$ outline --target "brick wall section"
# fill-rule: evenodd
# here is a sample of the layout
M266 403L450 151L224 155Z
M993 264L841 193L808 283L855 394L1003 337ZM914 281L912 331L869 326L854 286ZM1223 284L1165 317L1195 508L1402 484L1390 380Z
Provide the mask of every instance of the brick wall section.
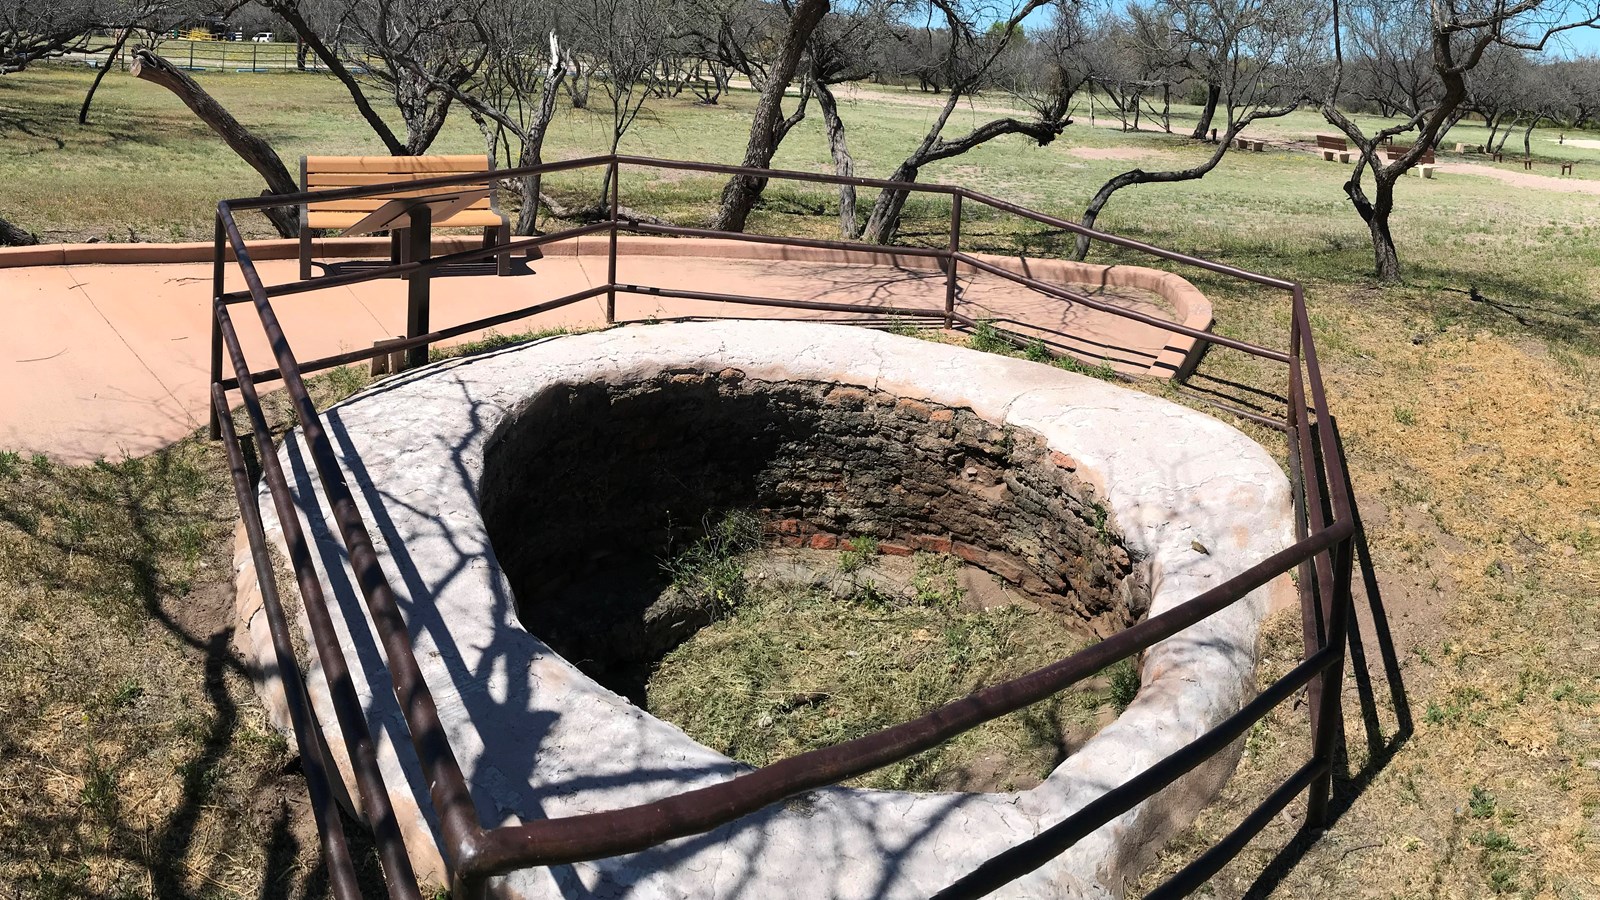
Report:
M1136 621L1148 605L1148 587L1132 576L1134 563L1090 485L1074 475L1076 461L1048 449L1034 432L1000 428L967 411L857 388L822 383L753 381L732 369L716 373L680 372L628 385L580 384L547 390L508 420L487 448L479 499L494 549L514 588L523 622L571 659L613 655L600 642L631 642L659 583L650 584L660 560L699 536L704 522L729 509L756 510L774 543L831 550L855 534L875 536L883 554L952 553L1103 636Z

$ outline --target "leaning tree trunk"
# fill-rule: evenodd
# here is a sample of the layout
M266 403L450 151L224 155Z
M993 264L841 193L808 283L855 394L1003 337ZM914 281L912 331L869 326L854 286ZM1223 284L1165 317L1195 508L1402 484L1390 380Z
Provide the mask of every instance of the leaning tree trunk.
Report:
M750 168L769 168L784 131L781 104L787 88L793 79L811 35L830 7L829 0L799 0L793 11L777 60L769 71L754 114L743 165ZM725 186L714 228L725 231L743 231L748 217L765 186L765 179L736 175Z
M897 235L903 210L910 193L904 190L886 190L881 191L871 211L862 233L866 241L878 244L890 244ZM887 181L910 184L917 180L921 165L909 159L900 164Z
M1085 228L1093 229L1100 213L1116 192L1126 187L1140 184L1169 183L1200 179L1214 169L1228 151L1237 136L1254 117L1236 123L1217 144L1211 156L1203 164L1183 170L1148 172L1141 169L1136 169L1121 173L1107 181L1096 193L1086 208L1080 222ZM1072 256L1073 260L1084 261L1092 241L1087 235L1080 234L1077 238Z
M108 53L105 64L99 68L86 94L79 111L78 118L78 125L86 125L93 99L103 79L112 66L120 56L127 40L134 30L133 25L125 27Z
M40 242L36 236L0 217L0 246L29 246L36 245Z
M261 175L268 185L264 195L298 193L299 187L271 145L247 129L190 77L147 48L139 48L135 53L129 74L165 88L182 100L196 116L216 133L245 161ZM299 232L298 217L292 207L270 207L263 210L281 237L297 237Z
M1209 84L1207 91L1207 98L1200 119L1190 137L1195 140L1204 140L1207 136L1211 127L1211 123L1221 96L1221 86L1217 84Z
M854 163L848 147L844 122L839 114L836 99L829 86L817 79L814 83L814 89L823 118L836 175L843 177L854 177ZM839 218L841 239L852 240L857 236L859 227L857 218L856 195L854 186L842 183L839 187Z
M1531 132L1541 120L1544 116L1536 114L1525 129L1523 135L1525 158L1531 158Z

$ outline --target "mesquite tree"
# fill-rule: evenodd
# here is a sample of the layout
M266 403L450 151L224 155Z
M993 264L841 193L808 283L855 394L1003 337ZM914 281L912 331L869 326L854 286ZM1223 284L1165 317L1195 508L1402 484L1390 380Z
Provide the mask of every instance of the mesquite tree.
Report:
M1468 78L1493 46L1539 52L1556 34L1600 23L1600 1L1580 0L1427 0L1428 17L1391 16L1397 0L1333 0L1332 38L1333 58L1332 74L1319 102L1324 119L1344 133L1360 155L1343 189L1371 234L1376 276L1387 283L1400 280L1402 269L1389 222L1395 203L1395 182L1436 146L1443 132L1455 121L1468 94ZM1376 27L1385 22L1399 22L1401 28L1425 27L1431 79L1415 102L1406 96L1392 98L1405 119L1370 135L1341 109L1346 55L1373 58L1377 45L1414 40L1416 36ZM1380 158L1388 141L1408 134L1414 143L1388 163ZM1365 182L1369 171L1372 183L1370 194Z
M797 114L785 117L782 112L782 102L787 88L793 81L813 32L830 8L829 0L798 0L790 10L787 27L774 60L767 68L761 94L755 109L749 137L742 165L754 168L769 168L778 146L802 115L808 97L802 96ZM728 231L742 231L749 215L765 186L765 179L735 175L725 186L714 228Z
M466 11L465 26L450 32L468 43L457 51L465 58L476 50L482 51L482 62L467 80L460 82L434 80L435 85L451 94L456 102L466 109L483 133L490 169L501 168L501 160L517 167L531 167L542 163L542 149L566 72L566 59L549 10L524 0L489 0ZM512 230L521 237L535 234L540 198L540 176L530 175L516 180L522 205ZM422 61L416 61L414 70L424 78L438 78ZM548 54L536 51L541 41L548 42Z
M1000 73L1002 58L1008 53L1021 53L1026 43L1014 40L1024 19L1049 4L1052 0L1023 0L985 29L980 27L979 9L962 5L961 0L929 0L929 7L942 26L939 35L947 49L945 74L949 86L944 102L922 140L886 180L902 183L915 183L923 166L949 159L1005 135L1022 135L1043 146L1051 142L1070 124L1065 103L1051 102L1035 109L1036 116L1026 120L1008 116L992 119L950 140L942 134L962 100L991 84L991 77ZM887 189L880 192L862 233L867 241L889 244L896 236L908 191Z
M444 125L455 95L449 86L460 85L470 78L484 59L486 48L466 46L460 35L471 32L471 22L480 3L451 0L348 0L336 32L337 45L348 63L358 64L388 91L405 124L404 155L423 155Z
M1085 227L1094 228L1098 216L1117 191L1136 185L1184 182L1203 178L1220 163L1244 129L1256 121L1284 116L1298 107L1308 84L1307 62L1314 59L1313 45L1323 32L1316 19L1320 4L1313 0L1209 0L1201 24L1190 19L1191 3L1178 0L1166 19L1179 41L1206 42L1216 63L1211 70L1211 87L1217 88L1217 108L1226 118L1220 139L1205 161L1185 169L1153 171L1135 168L1112 177L1093 196L1080 221ZM1083 260L1090 246L1089 238L1078 236L1073 258ZM1225 28L1215 24L1217 20L1227 20Z
M186 73L148 48L136 49L130 71L133 76L161 86L171 92L262 176L268 187L263 195L296 193L299 187L270 144L241 124ZM298 219L293 209L285 206L262 209L281 237L295 237L299 232Z
M896 38L894 24L905 4L905 0L870 0L846 12L836 12L822 21L813 33L808 50L805 78L821 112L835 174L846 177L854 176L854 160L849 149L845 124L840 114L833 86L864 79L875 72L882 62L878 49ZM839 185L839 208L840 236L845 239L855 239L860 229L854 185Z

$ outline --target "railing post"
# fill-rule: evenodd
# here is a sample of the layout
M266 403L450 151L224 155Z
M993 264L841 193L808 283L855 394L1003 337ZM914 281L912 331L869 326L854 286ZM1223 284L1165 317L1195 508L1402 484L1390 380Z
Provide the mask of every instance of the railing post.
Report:
M429 314L431 283L431 270L425 268L408 275L407 337L412 338L429 332ZM425 264L431 255L431 208L425 204L418 204L410 213L408 232L408 261ZM425 344L406 350L406 368L413 368L427 364L429 347Z
M608 263L608 285L606 307L606 324L614 324L616 320L616 301L617 265L619 193L620 168L614 155L610 164L610 221Z
M956 255L959 251L962 214L962 195L954 192L951 196L951 206L947 263L947 273L944 328L948 330L953 327L953 315L958 286L957 274L958 266Z
M213 301L209 308L211 337L210 356L210 380L213 385L222 381L223 341L216 307L222 303L222 297L225 292L224 282L225 274L225 244L226 236L220 211L216 218L212 283L212 293ZM221 438L221 413L216 404L211 404L208 429L209 436L213 441Z

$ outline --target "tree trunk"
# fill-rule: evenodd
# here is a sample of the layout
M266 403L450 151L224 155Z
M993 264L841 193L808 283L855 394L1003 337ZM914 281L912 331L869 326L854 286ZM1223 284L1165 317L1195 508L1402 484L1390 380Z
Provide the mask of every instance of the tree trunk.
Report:
M1536 126L1543 116L1539 114L1535 114L1533 118L1525 129L1523 133L1525 157L1531 157L1531 132Z
M1207 98L1199 122L1190 137L1195 140L1205 140L1211 127L1211 123L1221 96L1221 86L1217 84L1209 84L1207 92Z
M0 217L0 246L29 246L36 245L40 242L36 236Z
M1210 157L1202 164L1185 170L1149 172L1139 169L1124 172L1107 181L1096 193L1087 207L1080 221L1085 228L1094 229L1099 214L1115 193L1123 188L1140 184L1180 182L1202 178L1215 168L1230 149L1238 135L1250 124L1259 118L1275 118L1287 114L1299 105L1246 116L1233 124L1218 142ZM1082 261L1090 248L1090 237L1078 235L1071 259Z
M889 244L896 238L901 216L910 192L902 190L882 190L863 230L864 240L878 244ZM899 183L912 183L916 181L920 167L910 159L900 164L888 180Z
M1380 282L1393 283L1401 280L1401 266L1389 224L1389 219L1394 203L1393 185L1402 173L1395 164L1385 167L1374 167L1375 198L1369 200L1360 183L1365 167L1365 159L1358 163L1343 188L1369 229L1374 253L1375 273Z
M129 74L165 88L182 100L198 118L216 133L245 161L261 175L269 187L263 195L299 193L299 187L271 145L247 129L190 77L147 48L141 48L135 52ZM271 207L263 210L281 237L297 237L299 232L298 216L292 207Z
M816 80L814 89L823 118L836 174L842 177L854 177L854 163L847 144L845 126L839 114L836 99L829 86ZM857 236L859 227L857 219L856 194L854 186L846 184L839 186L839 218L841 239L852 240Z
M110 70L119 57L128 38L133 32L133 25L124 28L107 55L105 64L99 68L86 94L79 111L78 118L78 125L86 125L92 101L104 77Z
M537 118L523 137L519 167L538 166L542 161L542 145L553 115L566 68L557 61L546 76L540 95ZM541 183L541 176L534 175L521 178L522 206L513 231L519 236L535 235Z
M793 11L777 61L769 72L754 114L743 166L767 169L782 137L783 121L781 105L786 89L792 81L811 34L830 8L829 0L799 0ZM721 205L714 227L726 231L743 231L749 214L765 186L765 179L736 176L729 181L722 194Z

